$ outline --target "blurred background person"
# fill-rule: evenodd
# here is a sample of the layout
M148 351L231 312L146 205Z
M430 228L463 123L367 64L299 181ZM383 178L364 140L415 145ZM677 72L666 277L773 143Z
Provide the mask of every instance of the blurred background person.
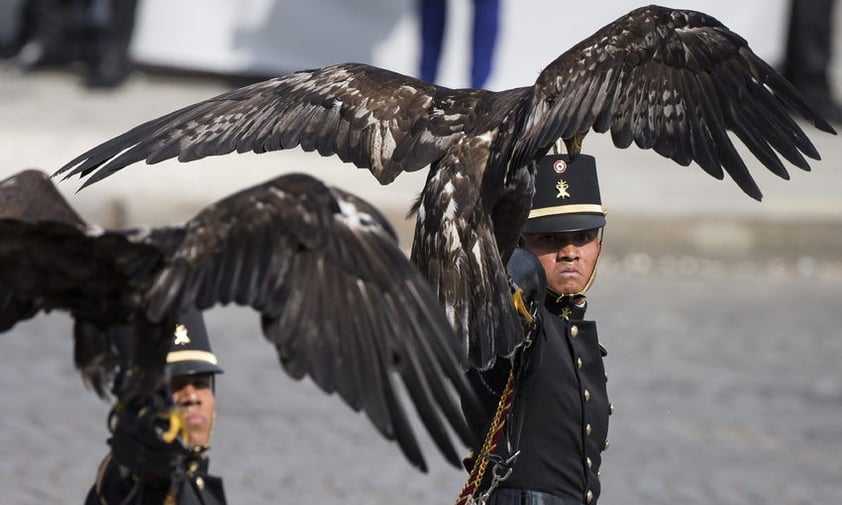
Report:
M792 0L783 75L805 96L806 100L828 120L837 124L842 124L842 106L834 97L830 87L829 70L832 57L833 28L835 0Z
M471 40L470 87L483 88L491 73L499 28L499 0L473 0L473 22ZM417 0L421 37L421 50L419 76L424 81L435 83L437 78L445 30L447 22L447 0Z
M15 54L20 48L21 29L20 25L22 20L21 12L25 2L24 0L0 0L0 59L7 58Z
M86 86L97 88L108 88L120 85L129 74L131 67L128 53L135 22L137 0L27 0L18 11L19 21L16 28L17 32L6 51L16 65L26 70L47 66L68 64L80 62L84 65L84 82Z

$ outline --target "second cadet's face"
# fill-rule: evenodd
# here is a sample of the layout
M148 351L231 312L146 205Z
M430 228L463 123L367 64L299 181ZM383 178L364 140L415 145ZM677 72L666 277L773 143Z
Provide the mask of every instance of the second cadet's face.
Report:
M557 294L574 294L583 291L587 285L595 268L601 249L601 242L599 238L599 228L584 231L535 234L524 234L525 247L536 256L544 268L547 278L548 287Z
M189 433L187 442L190 447L205 446L209 445L215 414L215 398L212 386L213 378L212 374L175 376L170 380L173 399L177 407L180 408Z

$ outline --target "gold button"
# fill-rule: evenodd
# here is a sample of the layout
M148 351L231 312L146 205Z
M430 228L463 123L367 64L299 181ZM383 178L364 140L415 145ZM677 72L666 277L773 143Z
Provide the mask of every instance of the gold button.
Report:
M600 478L601 476L601 470L598 470L597 473L597 478Z
M590 504L593 499L593 494L591 490L588 490L586 494L586 502Z
M586 458L586 464L588 469L590 469L592 466L592 462L591 458L587 457Z
M588 402L590 399L590 393L588 389L584 389L583 395L584 397L585 402Z
M610 445L610 441L607 439L606 439L603 445L603 450L607 450L608 449Z
M592 428L590 423L587 423L585 427L585 432L586 436L589 436L591 434Z
M615 408L612 402L611 404L610 402L609 407L609 415L612 415L614 412Z
M572 338L576 338L578 336L579 332L578 326L576 325L572 325L570 328L570 334Z
M608 382L608 376L606 371L604 374L605 381Z
M580 370L583 366L583 360L580 358L582 357L577 357L577 366Z
M196 477L195 482L199 490L203 490L205 485L203 478L201 476L197 476L199 477Z

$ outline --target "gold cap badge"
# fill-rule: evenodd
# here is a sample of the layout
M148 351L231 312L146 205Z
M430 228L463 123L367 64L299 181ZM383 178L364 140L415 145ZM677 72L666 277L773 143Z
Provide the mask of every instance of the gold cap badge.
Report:
M176 345L186 345L190 343L190 337L189 339L187 328L182 324L178 324L175 329L174 335L175 337L173 344Z
M560 198L563 199L568 198L571 196L568 191L569 185L565 180L561 179L557 182L556 187L557 192L556 198Z

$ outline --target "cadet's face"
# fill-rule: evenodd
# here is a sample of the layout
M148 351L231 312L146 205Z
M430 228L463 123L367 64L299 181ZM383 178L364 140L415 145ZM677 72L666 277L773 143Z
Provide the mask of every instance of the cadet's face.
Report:
M192 447L209 445L213 425L215 410L215 398L212 386L213 378L211 374L176 376L171 379L171 386L173 398L176 406L182 409L183 417L189 432L188 445Z
M601 249L601 242L599 238L599 229L593 229L574 232L568 232L537 234L524 234L525 247L536 256L544 268L547 277L548 287L558 294L575 294L584 290L595 268Z

